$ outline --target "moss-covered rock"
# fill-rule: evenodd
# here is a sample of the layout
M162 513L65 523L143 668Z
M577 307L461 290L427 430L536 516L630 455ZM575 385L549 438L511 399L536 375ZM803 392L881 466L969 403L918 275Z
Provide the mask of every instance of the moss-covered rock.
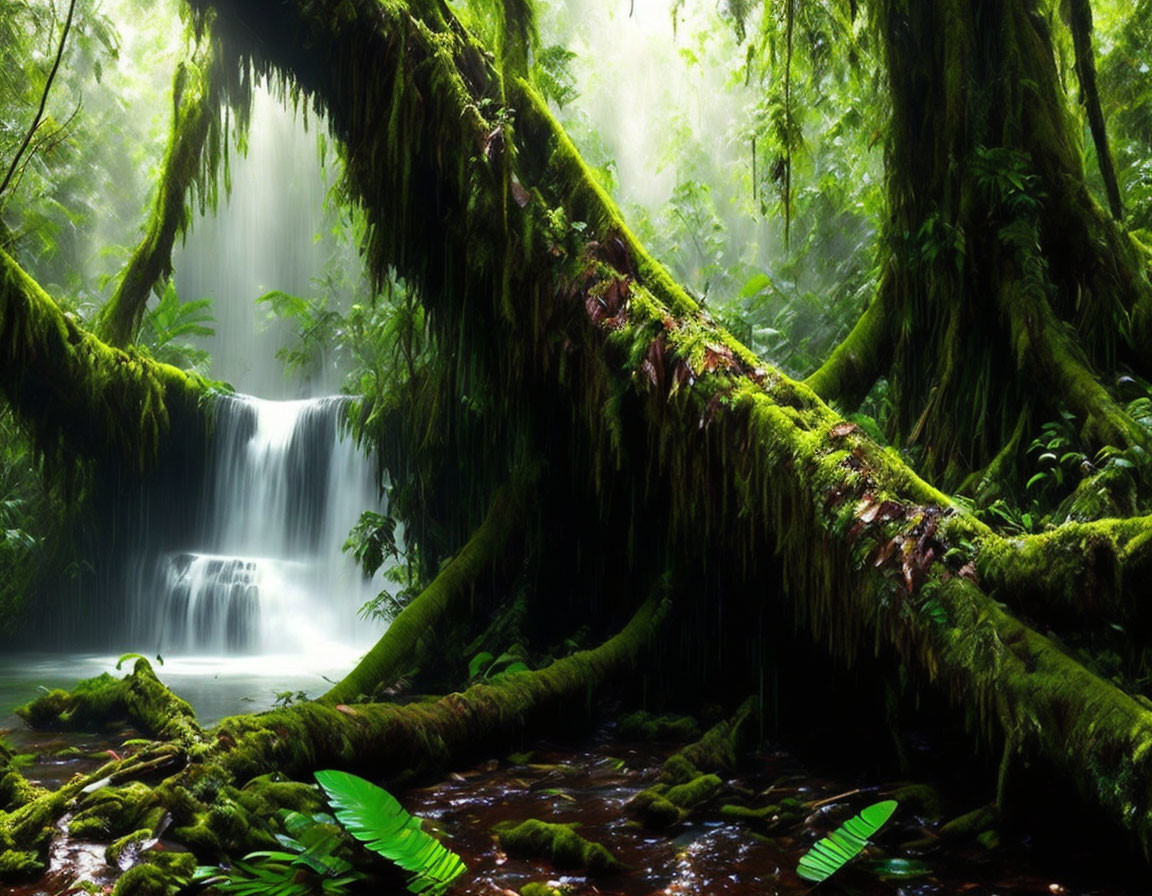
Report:
M58 728L74 730L97 729L111 724L129 722L150 735L164 740L175 740L190 744L198 740L201 733L191 706L173 693L159 681L147 659L138 658L131 673L119 679L107 673L81 681L69 692L57 689L15 709L16 714L34 728Z
M113 841L105 850L105 858L109 865L124 867L135 863L136 857L140 850L152 837L152 831L144 827Z
M619 873L625 869L603 845L585 839L575 832L575 825L555 824L533 819L529 819L517 825L509 822L498 826L497 830L502 846L509 854L524 857L549 857L558 868L584 868L591 874L604 875Z
M686 747L667 761L661 777L674 783L680 783L687 780L686 771L690 768L706 772L720 772L734 770L741 754L755 745L759 715L756 701L749 697L731 717L713 726L702 738Z
M33 785L14 767L16 754L0 737L0 812L14 809L25 805L41 793L42 789Z
M162 869L151 865L144 864L129 869L117 882L112 891L112 896L171 896L182 886Z
M941 798L939 790L932 785L915 783L902 786L892 795L892 799L896 800L902 808L908 809L930 820L938 820L942 817Z
M716 774L702 774L688 782L670 787L663 796L670 802L685 810L690 810L710 800L720 792L724 784Z
M994 827L999 822L999 814L994 806L989 805L980 807L953 819L940 827L939 834L942 838L968 838L975 837L985 831Z
M564 892L559 888L554 887L545 882L531 882L520 888L520 896L564 896Z
M36 876L43 873L46 869L46 864L36 851L8 850L0 852L0 880L12 880Z
M689 716L669 714L656 715L643 711L637 711L620 716L617 722L617 737L626 740L662 741L688 741L699 736L699 727L695 719Z
M156 794L141 782L132 782L121 787L104 787L87 796L67 826L71 835L81 839L105 840L125 835L141 828L146 814L156 806Z
M808 809L803 802L792 798L787 798L778 802L754 808L736 804L725 804L720 809L721 818L731 821L766 825L771 826L790 824L804 817Z
M666 783L658 783L634 796L627 804L628 811L649 827L660 829L674 825L688 816L692 810L715 797L723 788L723 782L714 774L696 775L689 781L671 786Z
M255 777L234 794L235 799L248 811L262 818L270 818L283 808L305 814L312 814L324 809L324 801L316 786L295 781L284 780L280 775L274 773Z
M667 828L680 822L685 815L681 808L668 800L664 795L668 788L666 784L658 784L637 794L627 803L627 810L648 827L659 829Z

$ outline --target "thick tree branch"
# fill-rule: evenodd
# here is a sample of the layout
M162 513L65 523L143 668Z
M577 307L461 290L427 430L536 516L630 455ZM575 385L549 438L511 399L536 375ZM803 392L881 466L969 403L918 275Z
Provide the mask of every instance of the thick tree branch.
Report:
M978 539L975 566L984 585L993 595L1017 609L1053 625L1067 623L1079 630L1104 628L1116 624L1142 639L1152 626L1152 604L1148 600L1146 583L1152 571L1152 516L1084 523L1071 522L1045 533L1007 538L990 534Z
M23 420L30 425L40 454L90 457L113 466L125 466L141 470L151 466L176 421L185 437L181 441L192 451L203 426L200 402L211 390L204 380L137 354L111 348L80 328L73 315L67 314L6 254L0 251L0 389Z

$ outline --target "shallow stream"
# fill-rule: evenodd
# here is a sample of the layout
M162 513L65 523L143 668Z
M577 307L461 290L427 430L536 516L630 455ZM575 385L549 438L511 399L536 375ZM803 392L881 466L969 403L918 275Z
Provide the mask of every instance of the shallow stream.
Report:
M528 881L557 881L573 896L752 896L806 893L812 888L794 874L800 856L818 839L870 803L892 796L906 782L844 780L812 773L785 751L765 751L750 758L739 775L725 782L725 791L687 823L665 832L649 831L631 821L624 807L632 796L653 783L663 761L677 745L620 741L608 725L583 744L536 743L523 754L493 758L438 779L417 782L395 793L410 811L429 820L448 846L460 853L471 871L450 890L457 896L511 896ZM1135 896L1152 892L1152 881L1123 882L1115 867L1084 850L1054 857L1034 855L1026 836L989 848L972 841L940 841L938 823L919 816L915 805L904 804L863 857L821 887L824 892L905 896L934 894L1088 896ZM79 678L114 670L116 657L27 655L0 659L0 727L20 752L34 755L24 774L51 788L76 774L91 771L137 732L127 730L65 735L29 732L11 712L12 707L35 696L40 687L71 686ZM171 658L155 670L176 692L191 702L205 725L231 714L265 710L284 694L318 696L352 657L330 667L305 672L298 657ZM500 822L529 819L579 823L582 836L605 845L630 869L628 874L599 878L504 854L492 830ZM52 896L75 892L79 882L108 887L120 872L103 861L104 845L79 842L61 835L52 851L53 869L44 879L4 891L9 896ZM790 799L806 805L797 817L748 823L725 820L719 808L725 802L740 802L753 807ZM976 807L962 803L967 794L944 795L944 817L952 817ZM181 848L160 839L151 849Z

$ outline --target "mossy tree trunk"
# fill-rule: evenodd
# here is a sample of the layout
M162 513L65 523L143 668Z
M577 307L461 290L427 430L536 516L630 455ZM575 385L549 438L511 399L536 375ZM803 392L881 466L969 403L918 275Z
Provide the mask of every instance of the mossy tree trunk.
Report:
M935 0L923 3L880 2L873 13L882 41L893 108L886 163L888 207L882 247L882 277L873 306L843 347L808 382L823 395L853 403L885 372L894 401L893 440L919 449L923 470L947 488L976 484L983 472L1006 478L1042 422L1071 410L1088 448L1147 446L1147 435L1127 417L1112 393L1119 368L1149 372L1147 258L1087 191L1079 142L1058 71L1048 5L1038 0ZM1098 108L1088 25L1076 3L1077 58L1090 113ZM1109 164L1102 119L1092 125Z

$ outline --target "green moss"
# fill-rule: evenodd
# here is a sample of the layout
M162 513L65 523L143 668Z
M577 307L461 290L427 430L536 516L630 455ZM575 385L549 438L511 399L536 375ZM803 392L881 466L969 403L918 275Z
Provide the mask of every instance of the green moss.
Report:
M39 853L33 851L7 850L0 853L0 880L13 880L38 876L46 870L46 864L40 857Z
M6 254L0 251L0 387L18 414L31 425L37 454L55 461L77 457L90 457L107 464L109 469L148 470L154 463L175 421L179 422L189 447L197 443L205 430L205 416L201 410L201 399L211 393L207 382L134 352L112 349L79 327L73 315L68 315Z
M714 774L702 774L690 781L670 787L664 795L665 799L684 810L690 810L715 797L723 789L723 784L719 777Z
M903 809L907 809L921 816L933 821L941 818L942 812L940 791L930 784L908 784L901 787L893 793L891 798L897 801Z
M0 812L10 811L25 805L43 793L42 789L31 784L17 769L12 767L12 762L16 754L0 736Z
M564 896L563 890L553 887L546 883L540 882L532 882L522 886L519 892L521 896Z
M974 838L982 832L990 829L999 822L999 814L993 806L983 806L955 818L940 827L939 834L941 838Z
M156 803L156 796L152 790L141 782L133 782L121 787L104 787L90 794L80 804L80 808L69 822L69 833L78 839L104 840L125 835L141 827L140 823Z
M1016 608L1053 621L1075 621L1078 627L1097 627L1112 624L1128 625L1149 618L1143 601L1142 574L1148 567L1140 545L1147 539L1148 517L1087 523L1070 522L1043 534L1006 538L990 536L978 540L974 568L996 596Z
M68 720L73 698L69 693L61 689L52 689L29 703L16 707L14 712L31 727L37 729L46 729L59 725L62 719Z
M200 738L201 733L190 705L167 689L156 676L147 660L140 657L129 675L119 680L107 673L79 682L71 692L55 690L15 709L16 714L33 727L86 730L129 721L146 733L161 739L172 739L190 745Z
M172 880L163 869L149 865L139 865L132 868L119 878L112 891L112 896L171 896L180 888L180 884Z
M249 812L259 818L272 818L281 808L309 815L324 809L324 801L316 787L299 782L279 780L280 776L274 773L253 778L243 788L235 793L235 799Z
M754 746L758 731L759 714L756 701L749 697L731 717L715 725L698 741L684 748L678 755L698 770L711 772L728 771L734 770L742 753ZM671 769L666 762L663 778L670 781L672 775L682 774L682 768L674 764Z
M661 829L673 826L683 820L686 814L681 807L673 803L666 798L667 785L659 784L638 793L628 801L627 810L650 828Z
M529 819L518 824L504 823L497 827L501 843L508 854L527 858L546 857L551 859L557 868L583 868L595 875L607 875L621 873L624 868L603 845L586 840L575 832L575 825L553 824L534 819Z
M699 769L682 753L676 753L669 757L663 765L660 775L661 779L672 784L681 784L691 780L699 774Z
M720 809L720 816L726 820L740 822L755 822L772 821L780 815L780 805L772 804L757 808L751 808L734 804L723 804Z
M616 736L625 740L666 741L680 741L689 740L699 736L699 727L693 717L682 715L655 715L642 711L637 711L621 716L617 721Z
M142 845L152 839L152 830L148 828L142 828L113 841L105 850L105 858L109 865L120 866L122 859L126 860L124 864L133 865L135 857Z

